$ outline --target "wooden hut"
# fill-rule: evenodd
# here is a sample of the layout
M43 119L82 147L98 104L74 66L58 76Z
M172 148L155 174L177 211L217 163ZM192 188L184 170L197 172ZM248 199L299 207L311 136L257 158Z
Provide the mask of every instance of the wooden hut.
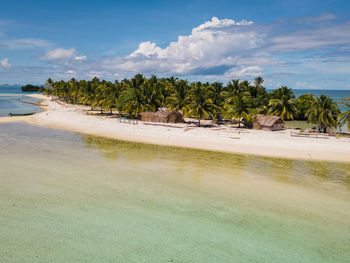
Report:
M184 119L183 115L181 111L174 111L167 108L158 108L158 112L145 112L141 113L141 121L148 122L152 122L171 123L183 123Z
M280 130L284 129L284 122L280 117L276 116L260 115L261 114L257 115L253 123L253 129L269 130L272 131Z

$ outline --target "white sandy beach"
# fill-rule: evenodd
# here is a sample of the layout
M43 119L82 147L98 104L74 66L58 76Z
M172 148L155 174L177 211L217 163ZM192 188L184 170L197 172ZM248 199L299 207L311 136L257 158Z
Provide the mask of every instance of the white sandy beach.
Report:
M291 130L287 129L282 131L267 131L243 129L239 129L224 125L212 128L198 127L194 125L184 124L166 124L144 123L139 121L137 125L126 123L120 123L117 118L113 118L87 115L85 107L66 104L50 101L48 97L40 94L29 95L29 96L41 99L43 104L48 105L44 111L31 116L21 117L8 117L0 118L0 122L9 122L24 121L28 123L49 127L63 129L88 134L102 136L117 139L145 143L193 148L207 150L256 155L272 157L337 161L342 162L350 162L350 138L342 138L328 137L330 139L297 137L291 137Z

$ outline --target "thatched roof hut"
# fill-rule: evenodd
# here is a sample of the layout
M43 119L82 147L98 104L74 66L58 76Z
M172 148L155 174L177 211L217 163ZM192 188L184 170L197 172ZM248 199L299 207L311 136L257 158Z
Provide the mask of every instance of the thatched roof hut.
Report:
M145 112L141 113L141 120L147 122L152 122L171 123L183 123L184 119L183 115L181 111L174 111L167 108L158 108L158 112Z
M272 131L284 129L284 122L280 117L276 116L260 115L261 114L257 115L253 124L253 129L257 129L268 130Z

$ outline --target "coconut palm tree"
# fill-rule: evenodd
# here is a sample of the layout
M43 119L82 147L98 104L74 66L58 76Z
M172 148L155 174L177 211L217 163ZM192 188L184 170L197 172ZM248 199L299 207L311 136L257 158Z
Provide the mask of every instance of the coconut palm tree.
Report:
M53 88L53 83L54 83L50 77L46 82L45 85L46 85L45 94L47 95L51 95L53 94L54 86Z
M95 94L93 102L93 106L98 107L100 107L101 114L103 114L103 103L105 98L103 93L106 88L106 85L104 84L99 84L95 91Z
M268 107L269 107L269 109L268 113L273 115L278 116L283 120L293 119L297 109L293 102L294 94L292 90L285 86L282 86L282 87L274 91L271 95L272 99L270 99Z
M224 105L225 105L225 97L227 93L226 94L225 89L222 82L215 82L207 85L209 91L208 94L213 101L213 104L217 107L216 114L216 119L219 120L222 118Z
M227 96L231 96L233 94L238 94L236 93L240 92L241 87L240 86L240 80L238 79L234 80L232 80L228 82L225 88L225 92Z
M103 92L102 108L110 111L110 114L112 114L112 110L116 100L115 93L112 86L108 85L103 89L102 94Z
M158 110L158 109L161 105L161 92L160 83L157 78L154 75L153 77L145 81L139 88L139 94L143 104L145 110L154 112Z
M339 109L337 108L337 104L333 102L330 98L324 95L319 96L321 97L315 99L315 100L312 104L310 109L306 112L306 116L308 117L308 121L309 123L313 123L318 125L320 131L325 132L327 128L336 128L337 126L337 122L333 115L335 115L339 113Z
M251 122L253 118L252 117L249 113L250 97L248 92L241 92L228 98L225 102L225 117L227 118L231 118L234 120L238 120L238 126L240 129L241 125L241 121L243 120L247 122Z
M167 97L166 102L166 104L170 109L175 110L181 110L185 116L189 100L189 96L188 89L189 91L188 81L180 80L176 81L173 87L173 94Z
M343 98L342 101L339 102L339 104L342 104L349 108L349 110L345 111L338 115L338 120L339 126L341 126L345 125L346 122L349 130L350 130L350 98Z
M207 96L208 94L208 87L205 87L201 82L197 82L192 84L192 89L190 95L190 102L188 106L188 108L187 115L192 116L197 119L198 119L198 126L200 126L200 123L201 119L209 117L215 118L215 113L216 107L213 103L213 100Z
M272 92L271 97L273 99L282 99L280 98L285 97L289 100L292 99L296 98L295 97L294 93L292 89L287 87L288 86L282 86L282 87L277 89Z
M306 114L307 110L311 108L311 106L315 99L312 93L308 94L305 94L298 97L295 101L295 105L297 109L297 111L295 115L296 119L302 120L306 120Z
M254 81L254 86L257 88L262 88L262 84L264 81L264 79L260 76L259 76L255 78Z

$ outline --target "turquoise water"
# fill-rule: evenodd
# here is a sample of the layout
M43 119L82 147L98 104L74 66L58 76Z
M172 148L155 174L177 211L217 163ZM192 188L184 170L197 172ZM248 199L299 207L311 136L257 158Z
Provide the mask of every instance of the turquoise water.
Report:
M24 96L27 94L32 94L27 92L22 92L20 86L0 86L0 117L8 116L9 113L24 113L39 112L40 108L30 104L23 103L20 101L25 101L37 103L40 101L38 100L33 98L27 97Z
M341 101L342 98L350 98L350 90L293 90L295 94L296 97L298 97L302 95L311 93L312 94L316 97L318 97L322 95L325 95L332 98L335 102ZM341 111L348 110L344 105L339 104L338 106Z
M319 262L350 262L350 168L349 164L299 161L256 157L124 142L20 123L0 124L0 262Z

